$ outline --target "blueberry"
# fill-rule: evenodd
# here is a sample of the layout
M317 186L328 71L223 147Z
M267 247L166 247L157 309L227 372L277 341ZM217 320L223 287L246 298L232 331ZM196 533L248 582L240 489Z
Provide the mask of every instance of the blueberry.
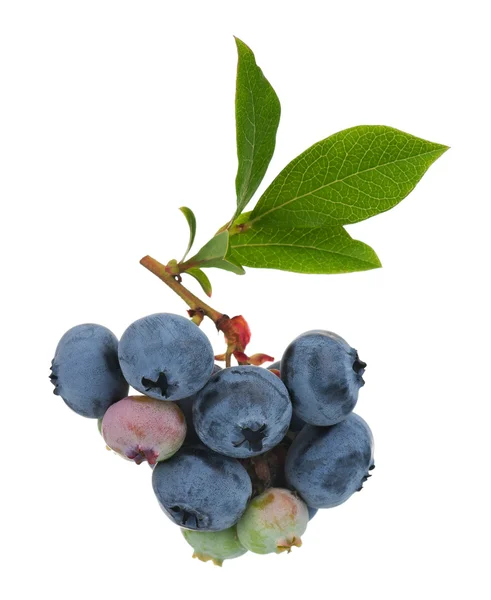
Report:
M369 472L373 467L373 436L366 422L356 414L353 413L340 423L329 427L306 425L293 442L287 454L285 472L289 487L298 492L308 505L314 508L331 508L344 502L355 492L361 489L364 481L370 476Z
M195 444L200 442L200 441L195 429L192 416L194 400L195 400L195 395L182 399L175 402L179 407L184 415L187 426L187 432L185 442L187 444Z
M200 441L195 429L192 415L193 409L193 405L196 395L191 395L193 396L176 401L176 404L179 406L185 417L187 426L187 432L185 442L187 445L199 443ZM212 375L223 369L223 368L215 364L213 368Z
M308 506L307 506L309 517L309 521L317 514L318 510L318 509Z
M308 509L304 502L289 490L278 488L271 488L252 500L237 525L237 531L240 543L249 550L258 554L279 553L286 551L290 552L293 546L299 547L302 543L301 538L307 527L309 516Z
M124 333L119 344L119 358L123 374L131 386L148 396L162 400L178 400L192 395L205 385L212 372L214 361L213 350L205 334L193 323L184 317L167 313L161 313L148 316L138 320L129 326Z
M105 413L102 423L102 434L107 446L122 457L140 464L145 460L152 465L159 461L165 460L177 452L183 443L186 435L186 424L184 415L175 402L164 402L144 396L129 396L113 404Z
M293 432L297 433L304 427L306 423L293 411L289 429Z
M204 531L216 531L226 529L234 525L243 513L252 492L251 482L246 470L237 460L222 456L206 448L196 446L183 448L169 460L157 464L152 473L153 488L161 507L170 519L180 526L188 529Z
M352 348L339 336L330 332L317 330L304 333L298 337L288 346L281 360L281 377L289 391L295 415L309 424L325 426L335 424L346 418L354 408L357 402L359 389L364 385L363 375L366 364L360 360L356 350Z
M82 324L74 327L66 332L58 343L52 363L50 379L55 388L54 394L61 396L65 403L72 409L80 415L91 418L101 418L109 406L127 395L129 389L121 371L118 360L118 340L110 330L100 325L92 324Z
M216 566L222 566L224 560L240 557L248 551L242 546L238 539L236 528L235 526L225 530L214 532L182 530L185 539L194 549L193 558L197 558L204 562L211 560Z
M299 432L304 425L305 425L305 421L304 421L296 414L294 410L293 411L291 421L289 429L290 431L295 433ZM269 366L268 370L280 371L281 367L281 361L277 361Z
M217 452L232 457L245 458L263 453L277 445L286 434L291 418L292 409L286 388L278 377L266 369L253 366L239 366L225 369L215 374L197 395L193 407L193 417L196 430L203 443Z

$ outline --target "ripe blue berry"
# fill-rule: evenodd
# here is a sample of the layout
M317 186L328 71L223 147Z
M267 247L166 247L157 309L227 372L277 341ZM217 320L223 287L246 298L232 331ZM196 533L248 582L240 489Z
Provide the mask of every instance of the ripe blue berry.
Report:
M155 467L152 474L153 488L162 509L173 522L184 528L203 531L217 531L229 528L236 523L244 511L252 492L252 485L246 470L237 460L222 456L206 448L196 446L183 448L167 461L161 462Z
M65 403L72 409L80 415L91 418L101 418L110 405L126 396L129 388L122 374L118 360L118 340L110 330L100 325L92 324L82 324L74 327L66 332L58 343L52 363L50 379L55 388L54 394L61 396Z
M317 514L318 510L318 509L307 506L309 517L309 521Z
M363 375L366 363L360 361L356 350L352 348L339 336L331 332L316 330L299 335L288 347L281 360L281 377L287 388L291 398L294 414L308 424L325 426L335 424L346 418L354 408L357 402L359 389L364 385Z
M304 427L306 423L293 411L291 422L289 428L291 432L297 433Z
M263 453L277 445L286 434L291 418L292 409L286 388L278 377L266 369L253 366L239 366L225 369L215 374L197 395L193 407L193 417L196 430L203 443L217 452L232 457L245 458Z
M128 327L122 336L119 346L119 359L123 373L130 385L147 396L162 400L178 400L192 395L205 385L211 375L214 363L214 357L211 345L204 333L193 323L182 316L166 313L158 313L139 319Z
M370 476L369 472L373 467L373 436L367 424L361 417L352 413L342 422L329 427L322 427L307 425L301 430L288 451L285 467L287 482L292 489L296 490L309 506L315 508L331 508L344 502L355 492L360 490L365 480Z
M289 431L296 433L301 430L305 423L301 418L297 416L294 410L293 411L292 416L289 428ZM272 371L273 370L280 371L281 367L281 361L277 361L269 366L268 370Z
M176 401L176 403L184 414L187 426L187 433L186 435L185 444L190 445L200 443L200 440L197 434L194 426L193 417L193 406L196 396L197 395L191 395L193 396ZM223 369L220 366L215 364L213 368L212 375Z

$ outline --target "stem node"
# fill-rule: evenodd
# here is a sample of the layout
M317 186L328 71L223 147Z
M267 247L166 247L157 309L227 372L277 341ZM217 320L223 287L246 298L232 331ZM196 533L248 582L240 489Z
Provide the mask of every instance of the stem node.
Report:
M216 324L224 315L206 304L193 294L181 284L179 274L171 273L174 269L173 267L169 268L165 266L155 259L147 255L140 260L140 264L150 271L160 279L178 295L192 310L200 312L212 320Z

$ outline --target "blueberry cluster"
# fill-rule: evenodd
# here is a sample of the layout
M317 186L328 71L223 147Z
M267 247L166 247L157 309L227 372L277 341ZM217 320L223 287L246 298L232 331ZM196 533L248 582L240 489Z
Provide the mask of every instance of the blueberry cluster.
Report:
M181 528L185 538L193 548L195 557L221 565L223 560L237 557L249 550L258 554L278 553L301 545L301 537L317 509L337 506L361 489L374 466L372 433L365 421L353 413L366 364L360 360L356 351L337 335L320 329L299 335L287 348L280 361L267 368L247 365L225 368L215 365L211 343L197 325L177 314L159 313L142 318L129 326L119 342L109 329L89 323L72 328L60 340L53 359L50 377L57 393L76 413L99 420L100 431L108 447L121 456L138 464L146 460L151 465L153 490L164 513ZM142 395L129 395L129 385Z

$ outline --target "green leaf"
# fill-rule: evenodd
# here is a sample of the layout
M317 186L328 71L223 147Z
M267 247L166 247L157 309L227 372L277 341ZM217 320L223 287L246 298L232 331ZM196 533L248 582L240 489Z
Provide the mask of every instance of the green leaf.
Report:
M229 235L228 231L223 231L212 238L201 248L197 254L188 260L185 264L192 264L192 266L201 266L211 261L223 259L227 253L229 241Z
M202 268L217 268L235 273L236 274L241 275L245 274L245 271L241 265L231 256L227 255L226 259L207 262Z
M263 229L251 230L231 237L231 257L239 260L243 265L258 268L267 268L311 274L334 274L368 270L380 267L381 263L372 248L362 242L353 240L341 225L322 228L281 229Z
M194 242L196 231L196 219L194 214L192 210L187 207L180 207L180 211L184 214L189 226L190 233L188 245L185 253L181 262L183 262L188 254Z
M276 135L279 122L281 109L279 100L274 90L256 63L254 55L250 48L239 39L235 37L238 53L238 61L235 104L236 110L237 151L239 164L236 179L237 205L236 216L240 214L254 194L261 182L274 152Z
M198 281L206 295L210 298L212 295L212 288L211 283L209 279L205 273L201 269L195 268L190 268L183 272L191 276Z
M217 268L233 272L237 274L243 274L246 272L236 260L230 258L227 254L229 247L229 231L223 231L215 236L193 257L181 265L183 267L182 272L187 271L196 267L203 268Z
M241 225L250 221L251 216L252 212L250 211L248 212L243 213L234 220L232 224L232 229L230 230L229 231L230 235L233 235L233 228L235 226Z
M292 228L305 227L322 227L328 225L355 223L388 210L397 204L410 193L433 162L447 150L446 146L430 142L386 126L359 126L339 132L313 145L289 164L276 178L264 193L252 213L250 222L264 227Z

